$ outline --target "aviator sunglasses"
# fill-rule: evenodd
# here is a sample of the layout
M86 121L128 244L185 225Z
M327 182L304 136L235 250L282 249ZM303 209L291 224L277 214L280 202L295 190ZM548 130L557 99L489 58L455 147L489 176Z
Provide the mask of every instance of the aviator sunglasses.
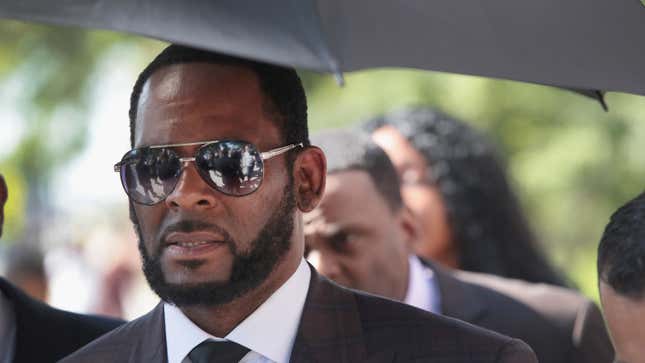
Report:
M244 141L230 140L211 141L164 145L156 145L147 147L132 149L124 155L121 161L114 166L115 172L119 172L123 187L127 195L136 203L147 205L154 205L164 200L175 188L182 172L188 162L194 162L198 173L207 184L219 192L232 196L245 196L257 190L262 183L264 171L264 161L287 152L298 147L304 147L303 143L292 144L261 152L252 144ZM180 157L172 148L201 145L193 157Z

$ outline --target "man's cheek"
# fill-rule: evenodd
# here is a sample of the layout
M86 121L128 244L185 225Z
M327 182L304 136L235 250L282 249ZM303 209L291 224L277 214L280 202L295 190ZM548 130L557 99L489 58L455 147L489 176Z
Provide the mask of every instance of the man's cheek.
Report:
M250 209L242 215L233 214L229 214L230 217L224 220L224 217L213 219L213 223L227 229L235 241L240 244L238 247L246 251L248 244L256 238L261 230L266 224L269 218L259 218L255 213L261 210L260 207Z
M142 208L138 208L134 207L137 214L139 225L140 230L142 234L141 238L142 238L146 246L150 247L156 243L162 232L160 228L163 216L159 214L152 210L145 210Z

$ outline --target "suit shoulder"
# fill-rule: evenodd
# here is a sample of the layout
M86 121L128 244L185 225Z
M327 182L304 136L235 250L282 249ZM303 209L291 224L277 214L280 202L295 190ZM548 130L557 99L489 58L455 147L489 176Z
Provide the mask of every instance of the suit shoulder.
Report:
M483 362L534 362L535 356L531 349L524 342L470 324L459 320L431 313L391 300L355 291L355 295L368 350L372 351L391 349L403 361L422 361L426 359L453 358L457 361L468 361L468 357L476 356Z
M96 339L122 326L125 322L121 320L94 315L86 315L73 313L55 309L52 309L49 313L49 324L42 320L46 327L40 333L46 333L48 337L45 344L58 344L62 347L66 347L65 352L61 351L60 357L82 347Z
M108 362L123 361L123 357L131 356L131 352L136 351L141 344L141 340L152 334L149 330L151 321L154 317L155 312L154 310L130 322L124 324L92 341L61 361L65 363L78 362L97 362L95 363Z
M406 304L380 297L360 292L355 292L357 306L363 326L364 330L376 331L381 330L410 330L422 329L420 331L437 329L439 331L444 331L464 335L471 335L480 336L484 339L490 338L493 341L505 341L511 339L505 336L483 329L463 321L425 311Z
M592 301L581 294L573 290L561 287L540 283L533 283L491 275L460 271L455 274L456 277L465 282L474 284L488 288L498 293L509 297L530 307L545 317L558 325L566 324L569 325L574 325L579 317L589 310L597 310L596 305Z
M56 316L56 318L69 328L72 329L79 329L85 333L95 336L95 334L103 334L112 330L124 324L123 320L112 318L104 316L79 314L56 309L52 309L51 314Z
M121 320L91 315L79 314L57 309L28 297L16 289L12 294L11 299L16 317L16 335L15 356L17 361L28 361L57 360L80 348L91 341L124 323ZM38 349L34 349L34 342L38 342Z
M487 309L486 317L476 321L481 325L524 340L535 350L543 361L607 362L612 360L613 350L600 311L594 302L576 291L546 284L539 284L485 274L459 271L452 275L468 291L471 298L480 301Z

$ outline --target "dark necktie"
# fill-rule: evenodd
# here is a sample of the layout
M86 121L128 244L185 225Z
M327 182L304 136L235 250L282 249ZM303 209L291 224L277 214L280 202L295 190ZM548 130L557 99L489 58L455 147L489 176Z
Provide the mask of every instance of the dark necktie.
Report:
M192 363L237 363L250 351L247 348L234 342L228 341L222 341L218 342L214 341L204 341L195 347L188 355Z

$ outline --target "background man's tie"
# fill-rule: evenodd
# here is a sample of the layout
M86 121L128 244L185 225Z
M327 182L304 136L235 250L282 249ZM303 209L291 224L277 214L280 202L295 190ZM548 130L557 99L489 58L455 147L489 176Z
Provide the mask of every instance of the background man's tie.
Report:
M234 342L228 341L222 341L218 342L214 341L204 341L194 348L188 355L192 363L238 363L249 351L249 349Z

